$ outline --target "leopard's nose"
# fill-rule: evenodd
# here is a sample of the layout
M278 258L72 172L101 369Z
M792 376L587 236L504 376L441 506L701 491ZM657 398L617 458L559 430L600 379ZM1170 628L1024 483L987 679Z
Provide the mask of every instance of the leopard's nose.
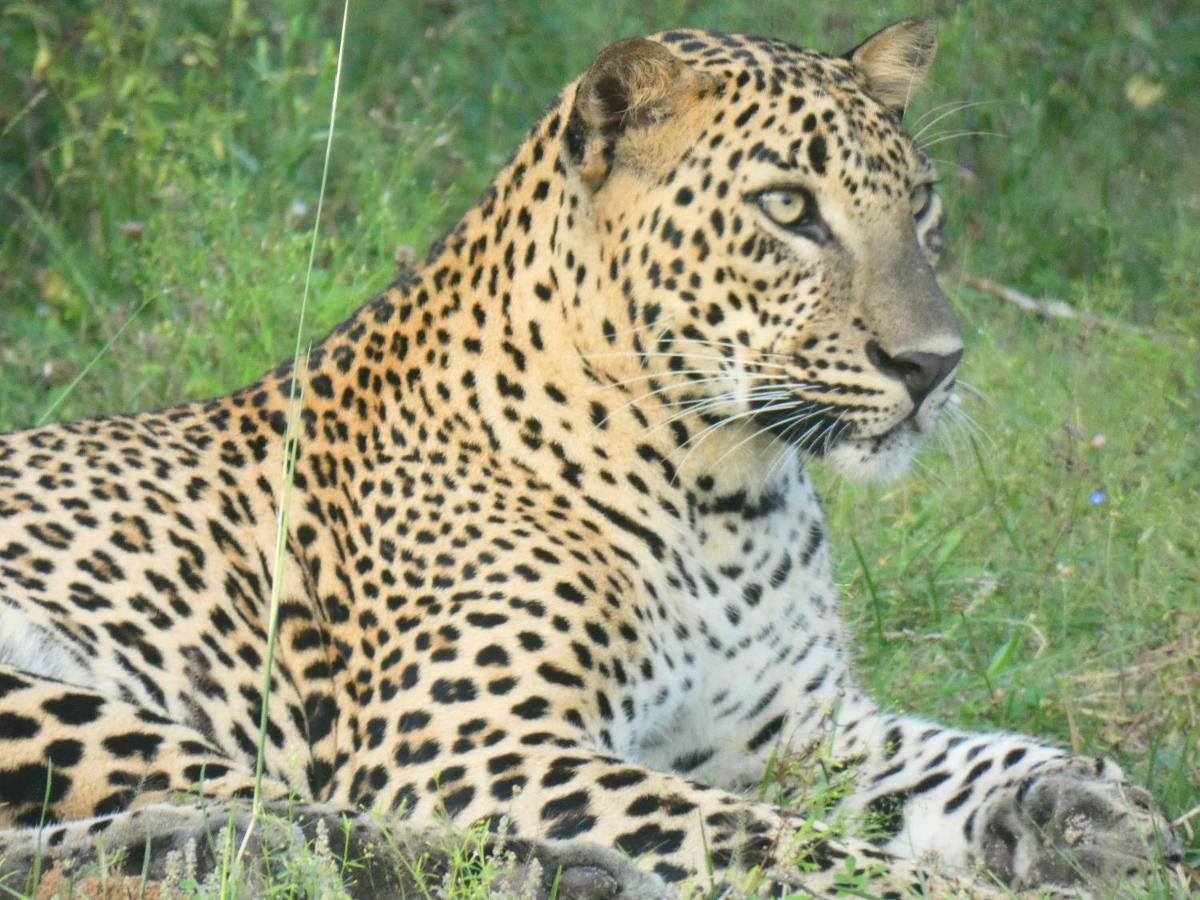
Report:
M869 340L866 350L868 359L883 373L903 383L915 406L919 408L924 399L938 386L948 378L956 367L962 356L961 348L951 353L945 354L916 351L902 352L895 355L888 354L876 340Z

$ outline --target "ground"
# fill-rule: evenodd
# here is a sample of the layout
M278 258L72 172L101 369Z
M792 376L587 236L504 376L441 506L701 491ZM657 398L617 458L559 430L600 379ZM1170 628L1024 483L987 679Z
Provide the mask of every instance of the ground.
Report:
M858 630L863 671L877 697L956 725L1005 728L1049 736L1079 751L1114 755L1179 818L1200 804L1200 644L1200 537L1193 525L1200 488L1200 306L1200 157L1188 150L1200 139L1199 63L1200 13L1185 3L1122 4L1076 0L1032 12L979 2L940 7L942 52L930 89L910 115L941 162L950 231L943 283L958 305L968 342L961 407L976 425L949 426L916 473L890 488L862 488L823 477L840 574ZM340 10L317 14L305 4L164 4L139 0L72 12L68 3L10 4L0 22L0 220L16 223L0 237L0 429L226 392L290 354L320 174ZM319 335L387 280L407 246L420 249L469 204L555 90L614 38L680 23L778 34L799 43L833 47L915 9L892 2L843 11L834 3L633 4L616 2L599 11L514 2L431 4L382 20L354 7L308 332ZM1108 329L1034 318L962 285L962 274L982 275L1119 322ZM1181 826L1185 838L1200 829L1200 815Z

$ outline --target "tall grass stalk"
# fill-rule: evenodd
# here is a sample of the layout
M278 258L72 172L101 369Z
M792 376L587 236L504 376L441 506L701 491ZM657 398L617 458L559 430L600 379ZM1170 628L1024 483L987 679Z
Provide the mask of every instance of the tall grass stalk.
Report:
M262 786L273 661L278 629L278 619L286 555L288 518L297 456L299 423L304 399L304 383L300 380L303 331L315 259L336 123L337 106L344 57L350 2L344 0L343 10L322 173L297 326L290 385L281 496L277 513L276 533L266 654L263 665L263 680L260 725L256 757L252 817L237 854L237 863L241 863L262 812ZM305 352L303 372L307 372L308 356Z

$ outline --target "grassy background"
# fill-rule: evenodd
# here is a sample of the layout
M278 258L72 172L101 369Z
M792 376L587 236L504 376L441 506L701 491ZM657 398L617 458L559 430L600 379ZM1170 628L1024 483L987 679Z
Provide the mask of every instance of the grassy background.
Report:
M1084 752L1115 755L1178 816L1200 804L1200 152L1200 7L1189 0L1065 0L1051 4L929 0L923 10L902 2L614 0L601 4L403 0L354 4L308 331L319 335L390 279L398 246L422 249L472 201L555 91L613 39L680 24L764 33L838 51L904 14L938 15L943 52L910 121L931 123L925 138L940 161L951 230L943 280L960 307L968 345L963 406L978 426L955 430L904 483L881 489L825 481L849 611L859 629L864 673L880 698L958 724L1039 732ZM342 4L260 0L19 0L0 7L0 431L50 419L153 406L230 391L291 353L320 173ZM986 276L1126 324L1109 331L1033 318L961 285L962 273Z

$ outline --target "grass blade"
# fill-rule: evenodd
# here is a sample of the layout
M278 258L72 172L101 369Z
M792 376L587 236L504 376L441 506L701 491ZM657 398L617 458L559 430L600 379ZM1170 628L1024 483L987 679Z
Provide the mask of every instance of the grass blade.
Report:
M297 327L290 385L281 496L277 514L276 535L266 653L263 666L263 688L255 773L252 817L235 860L241 863L262 809L262 781L264 770L271 676L278 629L278 622L287 540L287 523L297 458L299 421L304 399L304 386L299 373L308 371L308 354L304 356L303 371L300 366L304 324L311 287L311 277L315 262L321 217L327 185L332 146L336 128L336 114L345 49L350 1L344 0L343 11L322 174Z

